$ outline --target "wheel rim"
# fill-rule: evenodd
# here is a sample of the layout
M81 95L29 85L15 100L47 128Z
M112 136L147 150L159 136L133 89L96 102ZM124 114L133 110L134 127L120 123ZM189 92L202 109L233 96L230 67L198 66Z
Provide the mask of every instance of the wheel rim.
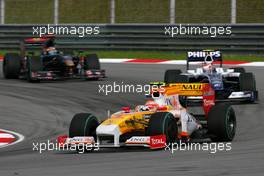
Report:
M236 128L236 122L235 118L234 113L230 108L227 114L226 125L227 131L227 135L229 139L232 139L234 137Z

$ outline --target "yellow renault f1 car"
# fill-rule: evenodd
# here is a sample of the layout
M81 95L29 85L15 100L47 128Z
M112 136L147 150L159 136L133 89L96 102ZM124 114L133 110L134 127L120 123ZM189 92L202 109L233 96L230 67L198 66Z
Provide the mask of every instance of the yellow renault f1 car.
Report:
M133 110L128 107L123 107L122 110L115 113L105 120L100 123L96 117L89 113L80 113L75 115L72 120L69 129L69 136L60 136L58 139L60 146L85 145L83 144L92 145L96 143L100 148L109 147L136 146L141 146L148 147L152 149L159 148L163 148L168 144L174 143L180 140L186 140L191 141L196 139L209 138L213 141L232 141L235 135L236 123L236 117L233 108L227 104L215 104L214 91L208 83L178 83L168 85L151 92L151 99L147 101L144 105L138 105ZM183 101L190 96L203 96L202 106L204 114L200 115L195 115L187 112L187 103Z

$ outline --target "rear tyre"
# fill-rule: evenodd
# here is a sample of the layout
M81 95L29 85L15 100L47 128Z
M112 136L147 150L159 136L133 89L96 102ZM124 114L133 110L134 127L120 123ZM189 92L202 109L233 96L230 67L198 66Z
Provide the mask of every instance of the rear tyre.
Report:
M178 69L173 69L175 70L167 70L165 71L164 82L167 84L171 83L175 83L177 80L177 76L181 74L182 72L182 71Z
M245 68L241 67L235 67L230 69L234 69L234 72L243 73L247 72L245 70Z
M27 80L30 82L38 82L40 81L32 77L32 72L35 72L42 71L42 62L40 57L38 56L32 56L32 57L27 59Z
M97 55L95 54L89 54L91 55L87 55L84 59L84 70L100 70L100 63Z
M79 113L75 115L71 121L69 131L69 137L82 136L93 136L96 141L96 129L99 125L99 123L96 117L89 113Z
M171 113L167 112L158 112L153 114L152 114L149 121L149 125L146 132L149 136L161 135L165 135L166 137L166 142L167 144L176 142L177 141L178 133L178 129L177 122L175 118Z
M240 74L239 80L240 86L240 90L243 91L256 91L256 83L255 78L253 74L254 73L248 72L250 73L244 73Z
M212 134L211 140L217 142L225 142L232 141L235 135L236 131L236 117L235 113L233 109L230 105L226 104L218 104L214 106L213 106L208 115L208 132L211 136Z
M8 53L4 56L3 65L3 72L4 78L9 79L17 79L19 77L21 62L21 57L16 53Z

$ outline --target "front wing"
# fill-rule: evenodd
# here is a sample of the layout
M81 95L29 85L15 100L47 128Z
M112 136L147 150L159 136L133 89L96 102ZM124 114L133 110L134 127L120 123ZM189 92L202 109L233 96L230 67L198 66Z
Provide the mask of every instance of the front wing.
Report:
M59 136L57 141L58 141L60 147L62 148L66 146L85 146L83 145L91 146L96 146L99 148L108 148L121 147L128 146L132 147L133 146L142 147L146 147L152 149L156 149L165 148L166 146L166 136L164 135L158 135L156 136L134 136L126 140L126 142L122 143L118 144L120 145L108 144L100 144L99 142L95 141L94 137L90 136L85 136L73 137L71 138L67 136Z
M231 92L231 93L228 97L224 97L219 99L214 100L217 102L254 102L258 100L258 91L238 91L236 92ZM198 103L202 101L202 96L194 96L190 97L187 97L188 103L192 104L193 103Z
M86 70L82 73L78 74L74 74L66 76L62 76L58 73L60 72L52 71L41 71L31 72L31 79L34 80L51 80L68 79L95 79L104 78L106 77L105 72L105 70Z

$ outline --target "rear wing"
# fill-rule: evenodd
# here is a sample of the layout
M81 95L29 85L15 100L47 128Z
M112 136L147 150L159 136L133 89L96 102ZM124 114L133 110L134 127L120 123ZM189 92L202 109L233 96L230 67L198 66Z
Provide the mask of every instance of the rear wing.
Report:
M36 37L28 38L21 40L20 45L20 47L22 55L26 54L25 53L25 50L28 49L38 49L44 47L45 43L50 39L48 38L52 38L55 36L51 35L45 35L47 36L40 37Z
M44 46L44 43L48 40L45 38L27 38L20 41L20 47L21 55L24 56L25 56L26 52L26 49L38 49Z
M160 87L158 91L163 94L168 96L175 95L184 96L188 97L201 96L202 98L202 104L204 111L206 115L206 117L208 113L211 108L211 107L215 105L215 91L214 91L209 83L173 83L175 84L170 84L164 87Z
M55 35L51 34L45 34L47 35L43 35L42 37L37 37L27 38L22 41L23 45L28 46L43 46L48 40L52 38L54 39L55 37Z
M213 90L210 84L208 83L173 83L167 84L164 82L150 82L149 84L151 87L150 92L146 92L146 96L149 97L151 97L153 92L157 92L157 91L161 93L169 96L175 94L183 96L203 96L203 94L211 88L213 92ZM151 96L148 96L149 95Z
M47 38L26 38L28 39L24 39L23 41L25 45L43 45L47 40Z
M208 50L205 50L201 51L191 51L187 52L187 70L189 70L189 62L203 62L207 60L220 61L220 65L222 68L222 53L220 51Z
M172 95L176 94L182 96L203 96L204 94L208 94L209 92L210 91L214 93L213 89L212 89L210 84L208 83L174 83L170 84L165 87L164 88L164 94L170 96L168 95Z
M24 48L29 47L33 47L44 46L45 42L49 39L45 38L28 38L21 41L21 46Z

